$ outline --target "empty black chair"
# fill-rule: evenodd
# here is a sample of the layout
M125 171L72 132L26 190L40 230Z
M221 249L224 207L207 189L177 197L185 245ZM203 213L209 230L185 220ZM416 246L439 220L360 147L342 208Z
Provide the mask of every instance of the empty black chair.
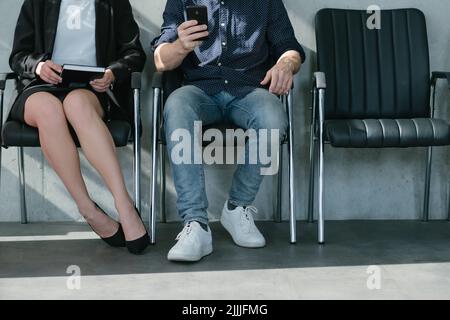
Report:
M429 52L425 15L416 9L382 10L380 14L380 28L369 28L367 21L369 17L367 11L331 9L323 9L316 14L316 26L318 71L315 75L313 94L313 107L311 131L310 162L311 160L310 181L309 220L313 220L313 210L316 163L318 167L319 183L318 189L319 233L319 243L324 243L324 215L323 190L324 144L328 143L337 148L357 148L428 147L423 215L423 220L428 220L432 146L445 146L450 144L450 128L446 120L434 119L435 93L435 86L437 79L448 78L448 74L440 72L433 73L430 81ZM430 83L432 91L432 102L430 106Z
M141 195L140 185L141 167L141 112L140 101L141 79L141 73L133 73L131 79L129 97L131 106L126 106L133 114L134 120L124 118L120 120L108 120L107 126L117 147L124 147L133 141L134 149L134 198L136 206L140 211ZM7 119L3 124L3 119L4 92L7 80L17 80L17 76L13 73L4 73L0 75L0 132L1 136L0 159L0 170L1 168L1 154L2 148L18 147L18 167L20 187L21 217L22 223L27 223L27 211L25 194L26 190L24 167L23 147L40 147L38 130L23 123ZM79 145L78 141L74 135L75 142ZM1 169L0 171L0 187L1 185Z
M164 150L158 150L165 145L165 140L163 130L163 111L165 103L171 93L183 85L184 77L182 70L178 69L173 71L163 73L159 72L155 73L153 77L153 91L154 96L153 109L153 129L152 152L153 157L152 161L151 202L150 222L152 235L151 237L153 244L155 240L156 207L157 201L157 189L158 171L160 174L160 197L161 219L164 223L166 219L165 208L165 193L166 185L165 154ZM289 126L287 138L284 144L288 146L289 158L289 200L290 242L296 244L296 221L294 203L294 196L295 192L294 187L293 146L294 141L293 122L293 93L291 89L289 96L281 98L286 107L289 122ZM278 174L277 197L277 209L275 221L281 222L281 210L282 177L283 161L280 161L280 170ZM202 129L206 130L211 127L222 129L227 129L222 125L215 125ZM280 159L283 159L283 146L280 149Z

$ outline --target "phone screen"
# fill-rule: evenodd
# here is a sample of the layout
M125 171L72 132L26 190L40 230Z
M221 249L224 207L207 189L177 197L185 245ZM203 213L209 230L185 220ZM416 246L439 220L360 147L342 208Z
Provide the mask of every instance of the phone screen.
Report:
M193 20L197 20L199 25L207 25L208 27L208 11L206 6L187 6L186 9L186 13L187 19L188 21ZM209 37L206 37L199 39L199 41L204 41L209 39Z

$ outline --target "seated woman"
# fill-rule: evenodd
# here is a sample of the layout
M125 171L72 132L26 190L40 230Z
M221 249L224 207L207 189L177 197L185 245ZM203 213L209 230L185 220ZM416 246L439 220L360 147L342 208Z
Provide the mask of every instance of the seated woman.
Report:
M96 233L111 246L128 248L131 253L141 254L149 243L149 236L127 191L119 164L113 139L105 123L111 110L115 108L114 102L128 103L128 97L122 95L129 93L129 80L132 72L142 71L146 58L139 39L139 29L133 16L129 0L25 0L18 19L10 61L11 69L19 75L18 93L8 116L16 120L38 129L42 150L49 163L56 172L75 201L79 211ZM112 194L121 223L114 221L91 199L81 173L79 156L70 128L74 131L88 160L101 176ZM106 71L102 79L95 80L83 87L73 88L58 86L62 81L60 74L63 64L70 64L105 67ZM109 97L115 93L117 99ZM113 84L114 91L109 91Z

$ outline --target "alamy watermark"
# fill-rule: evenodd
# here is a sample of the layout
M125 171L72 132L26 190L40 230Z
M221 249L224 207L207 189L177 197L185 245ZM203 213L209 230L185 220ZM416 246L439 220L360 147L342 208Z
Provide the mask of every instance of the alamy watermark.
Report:
M67 278L66 282L66 286L68 290L81 290L81 269L79 266L75 265L70 265L66 270L66 274L70 275Z
M367 20L366 25L369 30L380 30L381 28L381 10L380 6L376 5L372 5L367 8L367 14L370 15Z
M194 124L194 137L188 129L175 129L170 136L171 142L176 142L170 153L172 163L176 165L187 164L206 164L210 165L215 164L227 164L231 165L236 164L240 165L242 164L261 165L260 174L266 176L277 175L279 168L280 133L278 129L262 129L258 130L250 129L244 131L243 129L227 129L224 133L217 129L208 129L203 133L202 129L203 125L201 121L196 121ZM209 144L204 148L202 148L204 141ZM248 152L246 152L246 145L247 144Z
M380 267L378 266L369 266L367 269L366 273L369 275L366 282L367 288L370 290L381 290L382 284L382 272Z

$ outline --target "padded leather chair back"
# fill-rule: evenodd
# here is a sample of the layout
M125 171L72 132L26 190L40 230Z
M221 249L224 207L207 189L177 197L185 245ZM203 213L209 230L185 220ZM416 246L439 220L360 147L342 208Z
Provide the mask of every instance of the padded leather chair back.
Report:
M326 100L326 119L352 119L407 118L430 117L429 99L430 95L429 83L430 75L428 39L424 14L417 9L381 10L381 29L370 30L367 26L367 21L370 16L366 11L333 9L323 9L316 15L316 30L319 71L325 72L327 81Z

